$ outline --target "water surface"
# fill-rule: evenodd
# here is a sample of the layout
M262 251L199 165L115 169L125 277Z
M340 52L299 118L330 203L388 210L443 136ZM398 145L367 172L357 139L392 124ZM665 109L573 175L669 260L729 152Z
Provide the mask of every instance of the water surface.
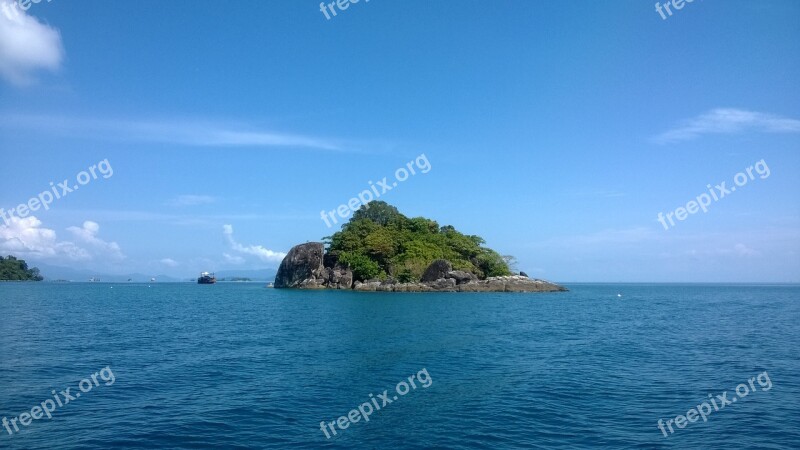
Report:
M13 449L60 448L577 448L603 446L617 448L790 448L800 442L800 324L800 288L796 286L711 285L573 284L567 294L306 292L269 289L258 283L221 283L210 287L191 284L0 283L0 417L13 418L52 397L51 390L79 392L78 382L108 366L115 377L111 386L102 381L82 396L12 435L0 428L0 447ZM665 437L657 426L658 419L674 419L713 395L728 391L767 370L773 388L759 388L737 402ZM319 423L333 421L386 390L395 395L395 385L424 369L431 376L429 388L420 385L381 410L326 440Z

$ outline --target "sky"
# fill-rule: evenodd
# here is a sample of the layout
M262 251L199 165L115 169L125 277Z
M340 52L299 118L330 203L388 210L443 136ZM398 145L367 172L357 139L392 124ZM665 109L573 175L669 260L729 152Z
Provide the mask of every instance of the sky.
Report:
M336 210L367 189L411 217L422 216L484 238L489 247L518 259L517 270L556 282L800 282L800 1L697 0L662 16L650 1L367 1L324 8L316 1L154 1L44 0L21 7L10 0L0 0L0 209L0 254L13 254L30 262L114 273L163 274L183 278L207 271L276 268L290 247L335 233L342 221ZM396 176L401 168L416 170L401 182ZM60 194L43 208L48 192ZM39 208L19 211L20 203Z

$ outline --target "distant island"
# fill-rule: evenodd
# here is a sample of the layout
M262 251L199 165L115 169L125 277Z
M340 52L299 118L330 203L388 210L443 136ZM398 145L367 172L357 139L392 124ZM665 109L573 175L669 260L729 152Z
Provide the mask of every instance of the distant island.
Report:
M38 268L29 268L25 261L9 255L10 256L4 257L0 256L0 281L41 281L44 279L40 274Z
M462 234L450 225L440 226L436 221L422 217L408 218L386 202L376 201L363 205L339 231L319 242L303 243L292 248L282 262L275 279L275 288L324 289L351 289L359 291L418 292L438 291L449 292L540 292L567 291L564 287L543 280L531 279L523 272L513 273L509 265L514 257L504 256L484 246L485 242L480 236Z

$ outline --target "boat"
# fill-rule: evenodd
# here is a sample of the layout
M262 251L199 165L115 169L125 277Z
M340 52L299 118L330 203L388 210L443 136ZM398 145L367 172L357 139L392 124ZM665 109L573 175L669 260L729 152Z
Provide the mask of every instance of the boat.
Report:
M274 288L274 282L268 282L268 284L264 287L269 288Z
M202 272L197 280L198 285L199 284L215 284L217 280L216 279L214 274L212 273L206 272Z

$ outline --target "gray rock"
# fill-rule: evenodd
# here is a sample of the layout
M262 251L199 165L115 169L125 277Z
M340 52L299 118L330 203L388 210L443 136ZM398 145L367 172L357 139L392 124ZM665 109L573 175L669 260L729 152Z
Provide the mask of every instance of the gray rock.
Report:
M456 271L451 271L447 273L446 278L455 279L457 284L462 284L467 283L471 281L477 280L477 276L471 273L458 270L454 270Z
M435 291L445 291L456 292L456 280L452 278L441 278L433 282L423 283Z
M356 281L353 288L355 291L370 292L375 292L380 285L380 281L368 281L364 282Z
M282 288L321 289L327 288L338 289L348 289L352 288L353 276L352 271L347 267L337 263L332 267L325 267L324 247L323 243L308 243L294 246L281 263L275 278L275 288ZM329 258L327 262L332 263Z
M330 268L326 268L327 275L326 286L333 289L350 289L353 284L353 274L350 268L340 264L336 263L334 267Z
M274 284L275 288L284 288L303 287L304 282L307 284L306 280L317 278L315 272L319 273L320 269L323 269L323 261L324 247L323 243L318 243L314 242L297 245L291 249L280 265L276 275Z
M450 262L444 259L440 259L432 262L422 275L421 280L423 282L433 282L439 279L445 278L448 273L452 271L452 266Z

